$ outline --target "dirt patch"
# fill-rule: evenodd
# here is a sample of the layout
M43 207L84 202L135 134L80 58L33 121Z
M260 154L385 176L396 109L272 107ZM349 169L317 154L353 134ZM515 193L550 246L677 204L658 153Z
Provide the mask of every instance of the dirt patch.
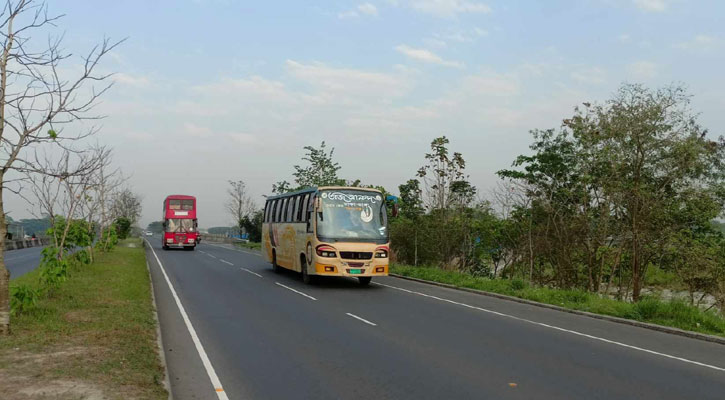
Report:
M63 316L64 320L71 323L88 323L94 321L93 317L86 311L80 310L75 311L66 312Z
M1 357L9 361L6 369L0 369L0 382L2 382L2 400L81 399L96 400L113 398L104 394L103 387L95 383L76 380L53 379L54 372L58 369L77 362L92 353L97 353L101 350L84 347L69 347L38 353L24 351L16 349L5 352Z

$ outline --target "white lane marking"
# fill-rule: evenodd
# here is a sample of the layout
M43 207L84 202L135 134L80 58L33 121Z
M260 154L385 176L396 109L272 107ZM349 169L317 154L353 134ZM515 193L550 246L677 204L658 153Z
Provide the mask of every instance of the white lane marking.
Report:
M317 300L316 298L299 291L287 286L282 284L278 282L275 282L275 284L301 295L308 298L312 300Z
M257 276L261 278L263 278L263 276L257 273L246 268L240 268L240 269L245 271L249 273Z
M251 252L239 249L226 247L227 246L223 246L211 243L205 243L208 245L225 249L227 250L236 251L253 255L261 257L261 254L259 253Z
M358 316L351 313L346 313L347 315L363 322L372 326L377 326L377 324L376 324Z
M234 264L223 259L221 259L219 260L223 263L225 263L229 265L234 266Z
M212 386L215 390L217 395L220 400L228 400L228 397L211 363L183 306L165 270L162 264L150 243L147 242L155 258L168 285L172 295L183 318L185 324L191 336L192 340L201 359L204 367L211 381Z
M208 254L206 252L202 250L198 250L199 252L203 254Z
M475 306L423 293L375 282L374 284L406 292L465 307L524 322L560 331L615 345L659 356L723 372L725 372L725 368L712 365L647 349L600 337L539 322Z
M215 259L217 259L217 257L212 254L208 253L207 254L207 255Z

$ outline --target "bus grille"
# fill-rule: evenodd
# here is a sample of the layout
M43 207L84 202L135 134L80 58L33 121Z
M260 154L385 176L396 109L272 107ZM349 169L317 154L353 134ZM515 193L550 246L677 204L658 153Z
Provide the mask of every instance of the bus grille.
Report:
M349 252L341 251L339 256L343 259L358 260L368 260L372 258L373 254L372 252Z

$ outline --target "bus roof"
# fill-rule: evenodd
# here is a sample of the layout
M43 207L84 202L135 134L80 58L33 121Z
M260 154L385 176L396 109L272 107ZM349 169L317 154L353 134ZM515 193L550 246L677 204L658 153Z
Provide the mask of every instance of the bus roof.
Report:
M195 198L194 196L186 195L168 195L166 198L166 200L171 199L183 199L181 200L190 199L195 200Z
M381 193L380 190L372 188L357 187L345 186L324 186L320 187L313 187L307 188L293 192L286 193L267 197L266 201L287 197L313 192L321 190L353 190L368 191L377 193Z

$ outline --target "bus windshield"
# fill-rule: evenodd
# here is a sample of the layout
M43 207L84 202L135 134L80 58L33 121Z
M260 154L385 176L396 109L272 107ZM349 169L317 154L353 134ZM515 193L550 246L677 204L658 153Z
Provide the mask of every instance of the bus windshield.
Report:
M356 190L332 190L328 191L322 191L319 195L321 199L321 206L317 214L317 233L319 238L332 241L377 241L386 242L388 238L387 223L387 215L384 202L381 194L373 192Z
M167 219L167 227L166 232L194 232L194 224L192 219Z

